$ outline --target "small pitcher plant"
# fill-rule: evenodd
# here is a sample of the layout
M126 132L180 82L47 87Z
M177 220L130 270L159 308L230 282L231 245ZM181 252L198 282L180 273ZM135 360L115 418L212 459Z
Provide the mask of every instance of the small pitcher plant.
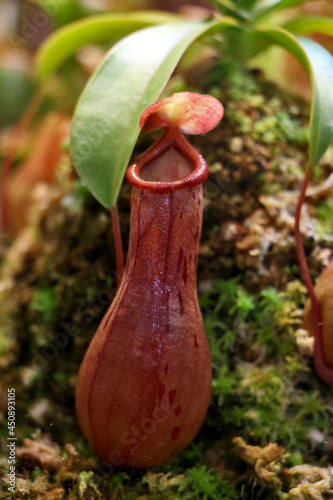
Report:
M202 156L187 142L182 133L197 134L208 132L218 124L223 114L223 107L214 97L185 92L173 95L148 107L141 115L140 126L145 132L164 127L164 133L161 139L127 169L126 179L132 185L130 241L126 268L116 295L89 347L81 366L76 389L76 408L81 427L99 459L112 465L138 468L149 467L170 460L191 442L203 423L211 398L211 359L197 298L196 273L203 209L202 184L208 176L208 167Z

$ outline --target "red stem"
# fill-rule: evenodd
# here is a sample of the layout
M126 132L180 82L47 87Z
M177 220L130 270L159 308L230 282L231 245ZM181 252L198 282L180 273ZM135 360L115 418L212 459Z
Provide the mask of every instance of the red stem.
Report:
M20 118L13 128L10 134L8 152L4 153L2 165L2 170L0 186L0 228L6 233L11 232L11 227L9 209L9 196L10 176L15 158L17 153L19 142L21 139L23 134L30 124L35 116L40 106L43 99L43 91L38 90L32 97L27 107L24 111Z
M112 228L114 239L116 255L116 286L118 291L121 282L124 270L124 261L123 248L120 227L119 218L118 214L117 203L111 210L111 214Z
M295 212L295 230L296 250L302 278L307 290L312 303L313 317L313 324L315 344L314 345L314 362L316 370L320 378L325 382L329 384L333 384L333 368L326 365L323 350L323 325L321 307L317 298L308 270L302 239L300 228L300 221L302 205L305 199L305 195L309 180L311 171L310 166L308 166L305 175L302 185L300 194Z

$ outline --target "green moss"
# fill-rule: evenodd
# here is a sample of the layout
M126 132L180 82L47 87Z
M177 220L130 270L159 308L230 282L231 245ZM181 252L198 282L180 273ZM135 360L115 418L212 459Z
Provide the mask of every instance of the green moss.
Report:
M261 110L258 118L254 120L239 109L232 110L227 114L230 120L237 123L239 130L242 134L250 134L256 141L261 141L265 144L275 144L277 140L303 146L307 145L308 138L308 129L301 124L297 119L291 117L289 113L282 110L276 111L266 106L264 110ZM249 106L253 106L253 96L249 99L244 101L244 105ZM259 98L255 100L256 105L263 104Z
M59 306L57 298L57 295L55 290L51 288L34 288L33 295L31 303L31 309L36 312L41 313L44 321L49 322L55 319L57 311Z
M43 471L38 467L36 467L31 471L30 476L30 478L33 482L37 477L41 477L43 475Z
M266 173L260 173L257 178L261 181L262 185L262 192L263 194L272 195L280 191L281 187L279 183L277 182L266 182Z
M254 140L263 142L265 144L276 147L276 143L280 141L303 147L307 145L309 138L308 128L302 122L299 113L291 113L290 109L286 109L286 104L278 97L267 98L262 92L256 81L250 76L236 71L231 75L231 84L228 90L228 96L231 100L237 102L237 105L233 102L226 109L226 116L233 122L237 124L239 132L243 134L250 134ZM215 96L219 92L215 89Z
M232 100L237 101L242 100L248 96L253 96L254 94L258 94L262 91L254 78L249 75L242 72L234 69L230 74L229 79L229 95Z
M244 290L238 287L236 295L236 300L234 306L230 310L230 314L234 314L239 315L240 318L244 320L249 316L250 312L255 309L255 299Z
M284 292L280 292L269 286L253 296L234 280L224 281L220 280L213 283L212 289L199 300L204 313L205 325L213 358L213 393L216 406L213 413L214 419L208 418L210 426L224 430L224 433L238 433L247 441L262 445L274 441L288 448L292 453L308 448L308 430L311 426L325 433L329 432L330 421L328 404L318 397L316 378L304 359L298 351L295 343L294 332L302 323L297 313L299 305L305 302L305 287L296 281L290 283ZM295 380L302 373L311 389L305 391L294 388Z
M285 458L286 460L286 466L291 467L292 467L303 464L303 460L302 455L299 451L297 451L293 453L286 454Z
M308 132L306 128L301 126L299 122L291 117L290 114L283 110L279 110L273 114L270 114L256 121L253 125L253 136L254 138L262 141L267 144L274 143L278 140L294 144L305 145L308 140ZM270 112L274 111L272 108Z
M53 374L53 380L57 382L66 382L67 380L68 375L65 373L58 372Z
M89 493L91 495L93 494L97 496L97 498L102 498L102 496L99 490L99 486L97 480L97 479L93 471L84 471L80 473L78 480L78 490L81 497L85 496Z
M208 470L205 466L201 465L186 470L184 481L179 490L182 499L187 500L194 500L199 498L205 500L214 500L216 499L227 500L237 499L237 494L234 488L229 484L221 479L216 470Z
M333 219L332 215L333 211L333 197L327 197L326 199L319 201L316 208L317 212L317 218L316 233L318 237L324 239L328 236L331 238L333 234Z
M234 110L230 109L230 110L226 112L226 115L230 120L231 121L236 123L238 127L239 132L243 134L245 134L250 133L253 123L250 117L243 113L241 110L237 109Z

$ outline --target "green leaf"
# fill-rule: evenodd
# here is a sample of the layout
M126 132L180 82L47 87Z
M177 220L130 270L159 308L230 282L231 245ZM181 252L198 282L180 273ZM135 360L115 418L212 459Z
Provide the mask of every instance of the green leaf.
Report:
M152 25L179 20L179 16L172 14L154 11L142 11L144 12L125 13L107 14L97 15L70 23L56 31L42 44L37 53L35 60L35 66L37 79L44 80L60 67L62 63L84 45L114 40L125 36L132 32Z
M304 3L309 0L266 0L257 3L260 4L254 10L254 17L256 20L274 12L285 9L295 7L300 4Z
M106 207L114 206L133 149L139 133L138 123L141 112L156 100L170 77L176 64L187 47L200 35L212 27L212 23L192 22L179 22L143 29L121 40L108 54L106 58L87 86L77 106L72 129L71 147L74 163L82 179L97 199Z
M310 167L315 166L333 140L333 94L332 90L333 74L333 58L331 54L319 44L309 39L302 37L297 37L290 33L280 28L273 28L269 29L263 29L256 32L258 39L262 37L283 47L296 57L305 68L310 78L313 93L312 97L310 121L310 142L309 161Z
M333 19L326 17L308 17L300 17L294 20L289 22L283 26L284 29L289 31L295 34L323 34L333 36Z
M213 0L213 2L216 6L222 13L235 18L242 20L250 20L251 16L249 12L245 9L240 8L233 0Z
M310 156L309 161L310 167L315 166L323 155L333 139L333 93L332 89L333 75L333 58L331 54L319 44L309 39L302 37L297 37L298 42L302 47L306 54L308 62L307 69L311 82L313 91L311 117L310 126Z
M242 8L248 11L252 11L254 8L256 3L258 3L258 0L243 0L239 3L241 3ZM262 0L259 0L259 4L261 1Z

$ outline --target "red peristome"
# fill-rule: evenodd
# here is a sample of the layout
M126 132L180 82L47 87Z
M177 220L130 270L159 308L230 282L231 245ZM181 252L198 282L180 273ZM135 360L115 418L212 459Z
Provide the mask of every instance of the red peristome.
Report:
M150 106L143 111L140 118L139 125L143 132L149 132L157 129L161 127L168 128L179 128L184 133L193 135L205 133L215 128L223 116L223 106L217 99L209 95L187 92L175 93L171 96L155 103Z
M133 164L128 169L126 173L126 178L129 183L151 192L163 194L173 190L184 189L184 187L194 187L203 182L207 179L209 173L207 164L203 157L189 144L178 129L166 129L165 133L157 143L145 153ZM166 152L172 147L180 153L178 157L179 165L177 165L177 172L173 171L173 178L164 179L157 182L152 182L152 177L149 181L141 177L141 172L143 168L147 171L147 165L152 165L154 161L154 173L157 172L161 179L163 174L162 170L156 168L156 162L162 163L163 153L167 161L167 165L161 165L165 167L165 172L170 172L172 167L170 163L170 155ZM184 162L187 157L191 164L191 168L186 167Z

